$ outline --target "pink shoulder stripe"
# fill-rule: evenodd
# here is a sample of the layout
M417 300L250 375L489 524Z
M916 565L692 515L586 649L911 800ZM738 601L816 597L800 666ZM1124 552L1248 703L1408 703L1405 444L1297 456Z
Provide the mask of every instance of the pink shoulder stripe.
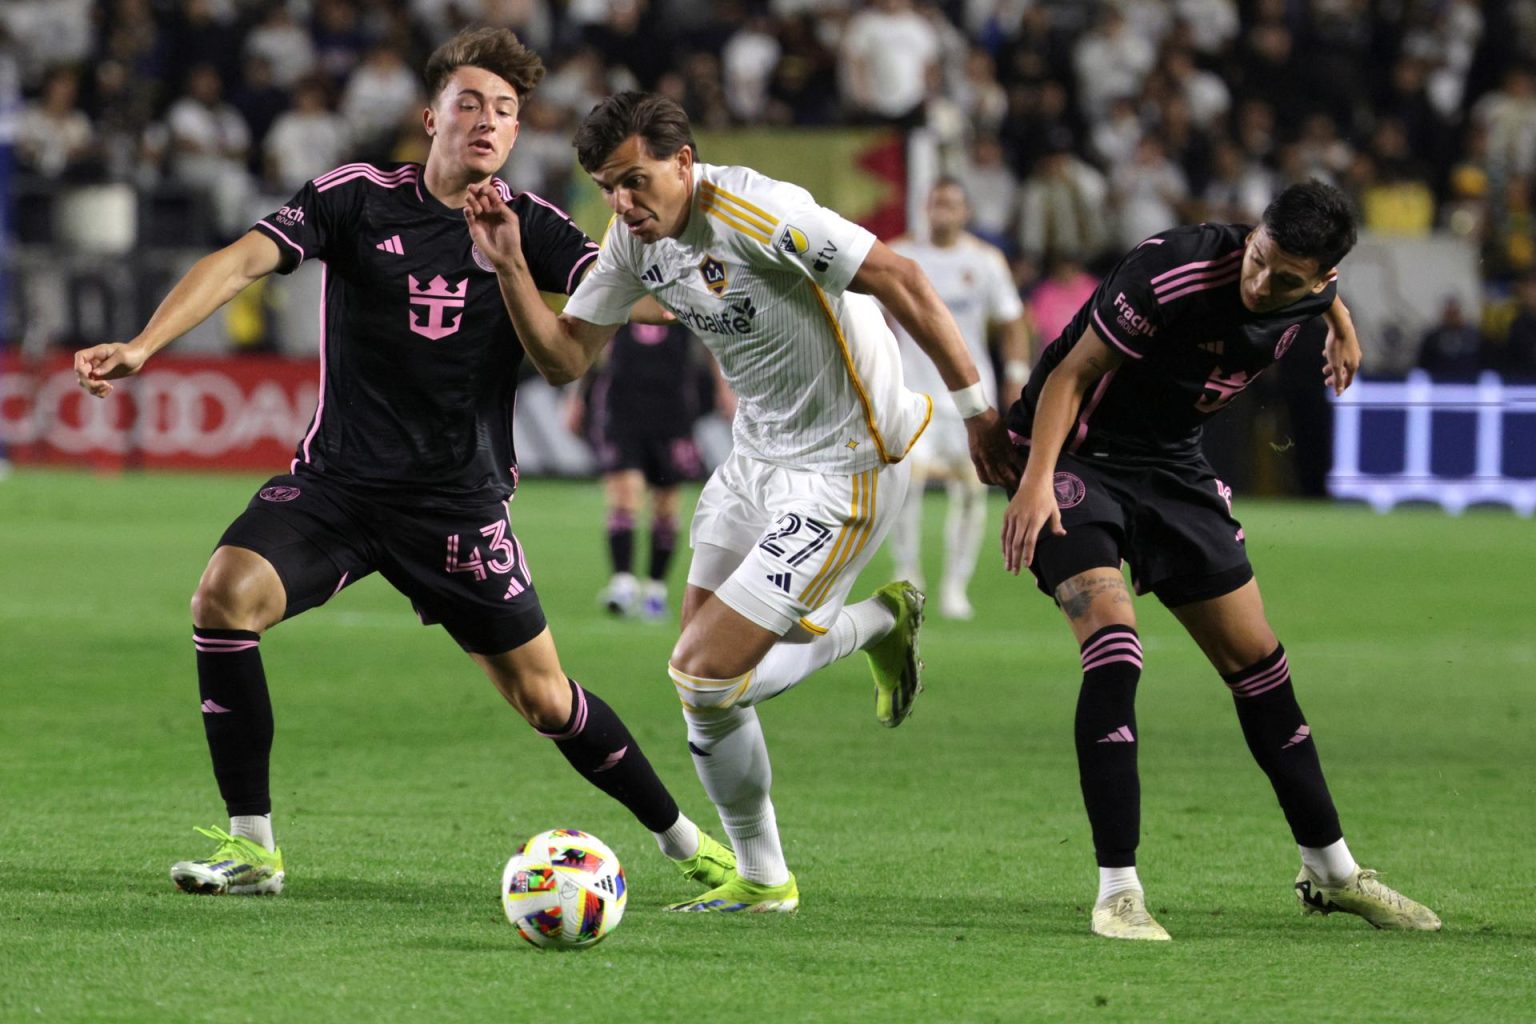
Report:
M409 175L387 178L367 170L359 170L345 176L333 179L323 185L317 186L317 192L324 192L354 180L361 179L369 181L383 188L390 189L413 184L416 180L414 175Z
M1227 285L1237 282L1241 276L1239 268L1233 268L1230 272L1221 277L1190 284L1186 287L1158 297L1159 305L1166 304L1185 295L1201 291L1208 290Z
M318 186L326 183L331 179L344 174L349 174L361 171L367 171L381 176L392 177L417 173L417 166L413 164L407 164L392 171L386 171L374 164L363 162L356 162L342 165L315 178L314 183Z
M1104 323L1097 309L1093 309L1092 318L1103 338L1118 348L1128 357L1134 359L1139 359L1143 358L1142 354L1135 352L1115 335Z
M1236 256L1241 256L1242 249L1238 249L1231 253L1215 259L1191 262L1177 267L1151 278L1150 283L1154 286L1165 280L1178 275L1206 267L1212 267L1230 260Z

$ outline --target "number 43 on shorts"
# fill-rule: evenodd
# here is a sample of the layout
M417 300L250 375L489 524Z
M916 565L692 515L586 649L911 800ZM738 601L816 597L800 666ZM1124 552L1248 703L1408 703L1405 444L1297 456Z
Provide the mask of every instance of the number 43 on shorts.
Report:
M461 537L458 533L450 534L446 540L445 573L469 573L477 581L486 580L489 575L510 576L509 585L503 600L510 600L525 589L529 579L522 553L515 537L508 532L508 523L503 518L479 528L478 534L487 540L488 555L483 555L479 544L471 540L467 554L461 554Z

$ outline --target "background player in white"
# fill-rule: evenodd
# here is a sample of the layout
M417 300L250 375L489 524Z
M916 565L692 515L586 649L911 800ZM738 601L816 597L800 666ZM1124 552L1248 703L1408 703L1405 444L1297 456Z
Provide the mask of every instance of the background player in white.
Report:
M1021 389L1028 375L1030 335L1022 302L1002 251L965 230L971 213L964 187L956 179L943 178L933 186L926 203L930 239L926 243L904 235L890 244L894 251L917 262L955 318L980 377L989 404L996 404L996 375L989 349L989 330L996 330L1010 399ZM896 576L924 589L921 562L923 490L929 480L944 480L948 494L943 575L938 593L940 616L967 620L974 614L966 591L976 566L985 528L987 491L970 460L965 425L951 403L936 403L932 422L912 450L913 478L906 502L889 538ZM943 386L932 362L897 324L906 383L915 390L936 394Z
M870 294L878 298L933 359L964 418L981 478L1010 485L1016 479L1008 443L954 321L918 266L833 212L820 207L806 191L741 168L701 164L686 113L666 97L629 92L610 97L590 113L576 134L578 156L616 213L597 264L558 318L540 301L521 253L518 218L491 189L472 189L466 211L476 241L496 264L504 294L528 353L546 376L574 378L584 372L634 301L649 292L706 342L738 400L733 453L704 488L692 525L693 556L682 615L683 629L668 668L681 697L696 767L738 854L738 876L674 910L787 911L798 907L798 885L785 864L770 794L771 770L755 704L799 683L813 671L860 648L869 652L877 683L877 716L888 726L902 721L920 687L916 639L923 596L907 583L888 584L871 599L843 607L847 591L886 533L910 481L903 458L931 415L931 400L903 386L897 345Z

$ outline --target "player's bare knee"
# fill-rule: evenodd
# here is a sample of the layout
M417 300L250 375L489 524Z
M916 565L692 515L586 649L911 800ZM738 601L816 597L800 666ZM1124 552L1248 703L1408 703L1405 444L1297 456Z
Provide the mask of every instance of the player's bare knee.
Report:
M572 694L570 682L564 675L534 674L529 673L510 679L497 680L498 687L509 704L536 730L546 733L557 731L564 727L571 717Z
M229 549L221 548L211 558L191 599L190 610L194 625L199 628L232 629L262 632L281 619L285 601L282 586L270 564L252 552L242 556L229 553Z
M1075 633L1087 636L1106 626L1119 624L1135 626L1133 599L1122 575L1119 570L1105 567L1088 570L1071 577L1056 587L1055 597L1063 612L1070 620Z

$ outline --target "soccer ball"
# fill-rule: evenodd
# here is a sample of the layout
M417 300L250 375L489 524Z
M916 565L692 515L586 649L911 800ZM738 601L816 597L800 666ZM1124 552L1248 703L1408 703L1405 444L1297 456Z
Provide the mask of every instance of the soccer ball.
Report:
M523 938L537 947L565 950L577 950L592 947L619 924L627 903L627 888L623 870L614 852L596 837L574 829L555 829L533 836L507 862L502 876L501 893L504 912Z

